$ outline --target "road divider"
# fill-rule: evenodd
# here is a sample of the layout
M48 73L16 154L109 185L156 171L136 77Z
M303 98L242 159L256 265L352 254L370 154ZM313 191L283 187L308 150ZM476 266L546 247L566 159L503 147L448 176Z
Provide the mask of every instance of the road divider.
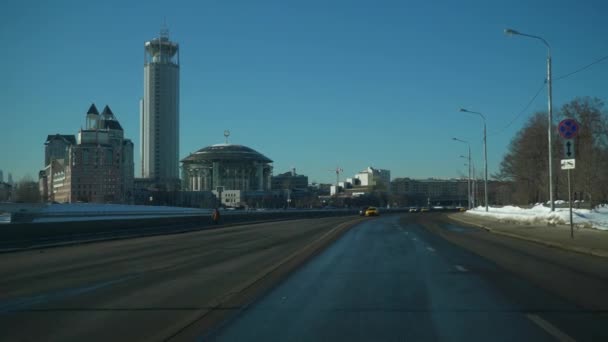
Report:
M213 222L210 215L194 215L140 218L125 218L82 221L48 222L15 222L0 226L0 252L4 252L34 248L126 238L154 235L180 233L198 230L220 228L229 226L282 220L305 219L345 216L354 216L358 214L358 210L353 209L347 210L286 210L250 212L245 211L223 212L219 224ZM395 213L404 212L406 209L384 209L384 213Z

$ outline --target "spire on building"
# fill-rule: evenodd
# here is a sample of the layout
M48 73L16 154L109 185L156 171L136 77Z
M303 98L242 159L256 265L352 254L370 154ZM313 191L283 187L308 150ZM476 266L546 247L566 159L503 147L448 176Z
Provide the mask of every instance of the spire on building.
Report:
M94 103L92 103L86 115L86 129L91 130L100 128L99 127L99 113Z
M87 110L87 115L99 115L99 113L94 103L92 103L88 111Z
M112 111L111 110L107 104L102 111L102 116L104 116L104 119L108 120L112 120L114 119L114 115Z

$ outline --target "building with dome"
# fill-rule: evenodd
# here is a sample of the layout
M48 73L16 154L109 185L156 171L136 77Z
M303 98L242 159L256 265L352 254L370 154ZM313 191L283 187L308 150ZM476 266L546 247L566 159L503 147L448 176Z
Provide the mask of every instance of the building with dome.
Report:
M183 189L187 191L218 191L238 190L242 192L265 191L271 191L271 180L273 168L271 159L247 146L226 143L209 146L192 153L181 161L182 169Z

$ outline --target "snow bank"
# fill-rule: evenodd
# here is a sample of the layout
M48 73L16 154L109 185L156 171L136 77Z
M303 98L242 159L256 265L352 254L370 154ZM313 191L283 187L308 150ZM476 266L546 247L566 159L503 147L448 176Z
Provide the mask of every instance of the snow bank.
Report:
M485 207L480 206L467 211L467 213L480 216L490 217L505 221L529 224L539 223L554 224L569 224L569 208L556 208L554 213L549 208L539 204L531 208L527 209L514 206L494 207L490 207L488 212L485 211ZM604 205L593 210L583 209L573 209L573 221L575 225L603 230L608 230L608 206Z

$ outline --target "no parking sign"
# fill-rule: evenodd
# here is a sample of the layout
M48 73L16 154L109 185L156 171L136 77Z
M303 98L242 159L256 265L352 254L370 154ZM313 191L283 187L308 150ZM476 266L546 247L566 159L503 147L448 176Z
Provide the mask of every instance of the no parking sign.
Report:
M559 123L558 127L558 131L561 136L566 139L572 139L577 136L579 130L579 126L575 119L564 119Z

